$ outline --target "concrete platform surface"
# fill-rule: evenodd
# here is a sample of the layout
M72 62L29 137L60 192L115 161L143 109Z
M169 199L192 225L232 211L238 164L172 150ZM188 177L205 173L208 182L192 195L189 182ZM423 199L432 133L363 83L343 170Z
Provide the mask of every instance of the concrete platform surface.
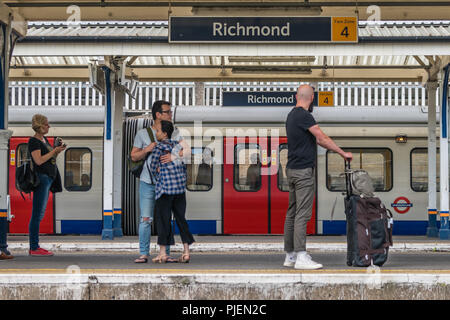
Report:
M250 235L203 236L195 235L196 242L190 247L193 252L208 252L261 251L266 251L283 252L283 236L279 235L270 236ZM44 235L40 237L40 244L46 249L58 252L85 251L96 251L100 250L111 251L135 251L139 249L138 236L126 236L109 240L102 240L101 236L93 235L85 235L77 236L69 235L65 236L53 235ZM441 240L424 236L393 236L394 245L389 249L393 252L406 252L429 251L450 252L450 240ZM307 250L325 251L334 252L346 252L346 236L308 236L307 241ZM8 240L9 250L28 250L28 236L15 235L9 235ZM176 245L171 248L175 252L183 251L179 236L175 237ZM154 235L151 240L151 251L157 250L156 239Z
M346 266L346 236L308 236L307 247L313 259L323 264L325 268L318 270L298 270L282 266L284 257L282 236L195 236L196 242L192 245L191 260L189 264L174 263L166 264L135 264L134 260L138 255L138 237L124 237L105 242L100 236L40 236L41 247L55 251L54 257L28 257L28 236L9 235L8 240L9 248L16 257L12 260L0 260L0 299L101 300L121 299L128 300L336 300L450 300L450 242L422 237L394 237L394 246L389 254L389 259L383 267L351 268ZM178 257L182 249L180 238L176 236L177 245L172 247L172 255ZM156 237L152 237L151 256L155 256L157 251Z

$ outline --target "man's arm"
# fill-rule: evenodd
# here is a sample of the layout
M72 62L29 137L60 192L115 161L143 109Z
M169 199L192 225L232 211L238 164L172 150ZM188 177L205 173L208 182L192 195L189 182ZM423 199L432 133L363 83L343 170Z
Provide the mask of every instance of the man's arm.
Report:
M142 149L141 148L133 147L130 155L132 160L135 161L139 161L145 158L148 153L153 151L157 143L155 142L154 142Z
M343 158L348 160L351 161L353 157L351 152L345 152L329 137L320 129L319 125L315 125L309 128L309 130L316 138L317 144L327 149L335 152L342 156Z
M163 164L175 161L176 160L182 158L181 160L184 160L189 158L191 154L191 152L189 146L185 141L184 139L183 139L179 141L179 145L180 145L182 149L180 151L179 148L174 148L174 151L170 154L166 154L161 156L161 163Z
M181 144L182 150L180 152L180 157L188 158L190 156L191 152L190 148L186 141L183 139L179 141L180 146Z

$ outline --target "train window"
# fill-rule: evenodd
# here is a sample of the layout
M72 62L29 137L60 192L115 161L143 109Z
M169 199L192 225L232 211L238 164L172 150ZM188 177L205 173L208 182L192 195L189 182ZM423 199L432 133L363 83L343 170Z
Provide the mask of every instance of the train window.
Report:
M381 192L390 191L393 185L392 178L392 150L385 148L343 148L344 151L353 153L353 159L351 165L353 169L361 169L366 170L372 179L375 192ZM327 165L326 186L329 191L345 191L345 180L344 171L345 163L341 156L331 151L327 151Z
M64 186L67 191L87 191L91 189L92 183L92 153L90 149L86 148L70 148L65 151L65 165L64 182Z
M411 165L410 167L411 185L412 190L418 192L428 192L428 148L416 148L411 151L410 157ZM440 157L439 148L437 148L436 159L436 189L438 193L440 190Z
M237 144L235 148L234 175L234 186L237 191L248 191L252 192L257 191L261 188L261 168L260 153L259 146L256 144L249 143L251 144Z
M187 165L187 189L190 191L207 191L211 190L213 182L212 183L213 169L213 154L210 148L204 147L206 148L191 148L191 163Z
M286 172L286 168L288 159L288 146L287 144L283 144L279 146L279 158L278 179L278 187L280 191L287 192L289 191L289 186Z

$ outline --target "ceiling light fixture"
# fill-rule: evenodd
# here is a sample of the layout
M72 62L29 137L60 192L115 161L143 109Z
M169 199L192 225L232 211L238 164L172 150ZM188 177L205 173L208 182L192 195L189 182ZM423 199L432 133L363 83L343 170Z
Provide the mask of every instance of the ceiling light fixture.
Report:
M300 74L311 74L312 72L311 68L307 67L291 66L236 66L232 68L232 73L237 74L260 73L264 74L271 73L283 74L284 73L293 74L291 73Z
M315 56L294 56L290 57L274 56L261 57L243 56L231 56L227 58L230 63L243 62L306 62L310 63L315 62L316 58Z

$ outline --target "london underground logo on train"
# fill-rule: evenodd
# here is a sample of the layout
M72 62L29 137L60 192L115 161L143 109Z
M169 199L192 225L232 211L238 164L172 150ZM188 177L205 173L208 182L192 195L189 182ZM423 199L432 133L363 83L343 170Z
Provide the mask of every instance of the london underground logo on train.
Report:
M409 200L408 198L402 196L395 199L393 203L391 205L397 213L402 214L404 214L408 212L409 210L413 205Z

